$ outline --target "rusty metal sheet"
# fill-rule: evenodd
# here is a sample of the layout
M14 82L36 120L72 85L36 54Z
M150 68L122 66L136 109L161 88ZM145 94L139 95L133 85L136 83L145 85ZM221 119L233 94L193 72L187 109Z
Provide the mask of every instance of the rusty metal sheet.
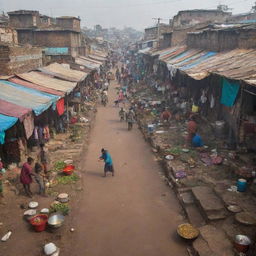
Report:
M44 73L49 73L55 76L56 77L73 82L78 82L86 78L87 74L87 73L80 71L78 71L71 69L63 67L62 65L57 63L54 63L42 68L39 68L40 71Z
M17 76L25 80L45 87L50 88L67 93L71 92L75 87L76 87L77 83L69 82L70 81L65 81L58 79L52 77L39 72L37 72L33 71L28 73L18 74Z

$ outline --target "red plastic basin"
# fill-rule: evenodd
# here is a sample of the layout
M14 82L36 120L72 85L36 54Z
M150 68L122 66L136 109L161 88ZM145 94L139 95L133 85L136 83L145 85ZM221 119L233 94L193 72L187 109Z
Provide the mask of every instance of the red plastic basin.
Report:
M48 220L48 216L44 214L39 214L35 216L30 219L30 222L31 224L34 228L36 232L41 232L45 230L46 229L46 225Z

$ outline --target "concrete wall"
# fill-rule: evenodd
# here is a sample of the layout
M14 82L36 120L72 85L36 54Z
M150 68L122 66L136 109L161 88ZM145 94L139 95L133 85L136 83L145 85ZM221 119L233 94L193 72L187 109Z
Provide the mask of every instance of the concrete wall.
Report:
M75 18L62 18L60 17L56 19L57 23L57 25L61 27L62 28L67 29L74 30L78 32L80 32L81 31L80 26L80 20L79 20Z
M7 27L0 27L0 43L17 44L18 44L18 38L17 31L11 28Z
M181 11L175 16L174 17L172 23L173 28L177 28L187 26L192 26L200 23L209 22L224 22L231 14L232 13L221 12L223 11L211 10L189 10L187 11Z
M149 40L156 39L158 35L158 27L156 26L157 27L146 28L145 31L144 36L144 40ZM170 26L166 24L162 24L162 26L161 24L159 28L160 32L160 36L161 35L165 33L171 32L171 26Z
M0 75L11 75L15 73L18 73L27 72L42 66L42 49L40 48L32 47L10 46L0 46Z
M218 51L231 50L237 48L256 48L256 30L251 29L246 30L240 29L242 30L208 30L197 33L188 33L187 38L187 44L189 48L197 48L204 49L212 51Z
M208 25L208 23L202 23L186 28L177 28L173 29L171 41L171 46L177 46L175 45L185 44L187 41L187 33L196 31Z

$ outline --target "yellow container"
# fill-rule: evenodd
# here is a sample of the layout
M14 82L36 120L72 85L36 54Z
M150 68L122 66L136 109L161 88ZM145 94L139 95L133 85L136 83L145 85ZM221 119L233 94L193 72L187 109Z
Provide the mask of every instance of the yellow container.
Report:
M199 111L199 107L195 105L192 105L192 111L193 113L197 113Z

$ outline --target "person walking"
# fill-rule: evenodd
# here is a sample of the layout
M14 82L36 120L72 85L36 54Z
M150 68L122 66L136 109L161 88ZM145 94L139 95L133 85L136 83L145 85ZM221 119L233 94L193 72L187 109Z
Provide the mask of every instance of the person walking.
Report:
M103 154L99 157L99 161L103 160L105 162L104 169L104 176L102 177L106 177L107 172L112 172L112 176L114 176L114 172L113 161L111 156L107 150L103 148L102 147L101 153Z
M32 193L30 187L31 182L32 184L32 176L34 176L34 174L32 172L32 167L34 160L33 158L29 157L27 158L27 162L23 164L20 175L20 181L23 185L25 192L28 195L26 196L32 197Z

